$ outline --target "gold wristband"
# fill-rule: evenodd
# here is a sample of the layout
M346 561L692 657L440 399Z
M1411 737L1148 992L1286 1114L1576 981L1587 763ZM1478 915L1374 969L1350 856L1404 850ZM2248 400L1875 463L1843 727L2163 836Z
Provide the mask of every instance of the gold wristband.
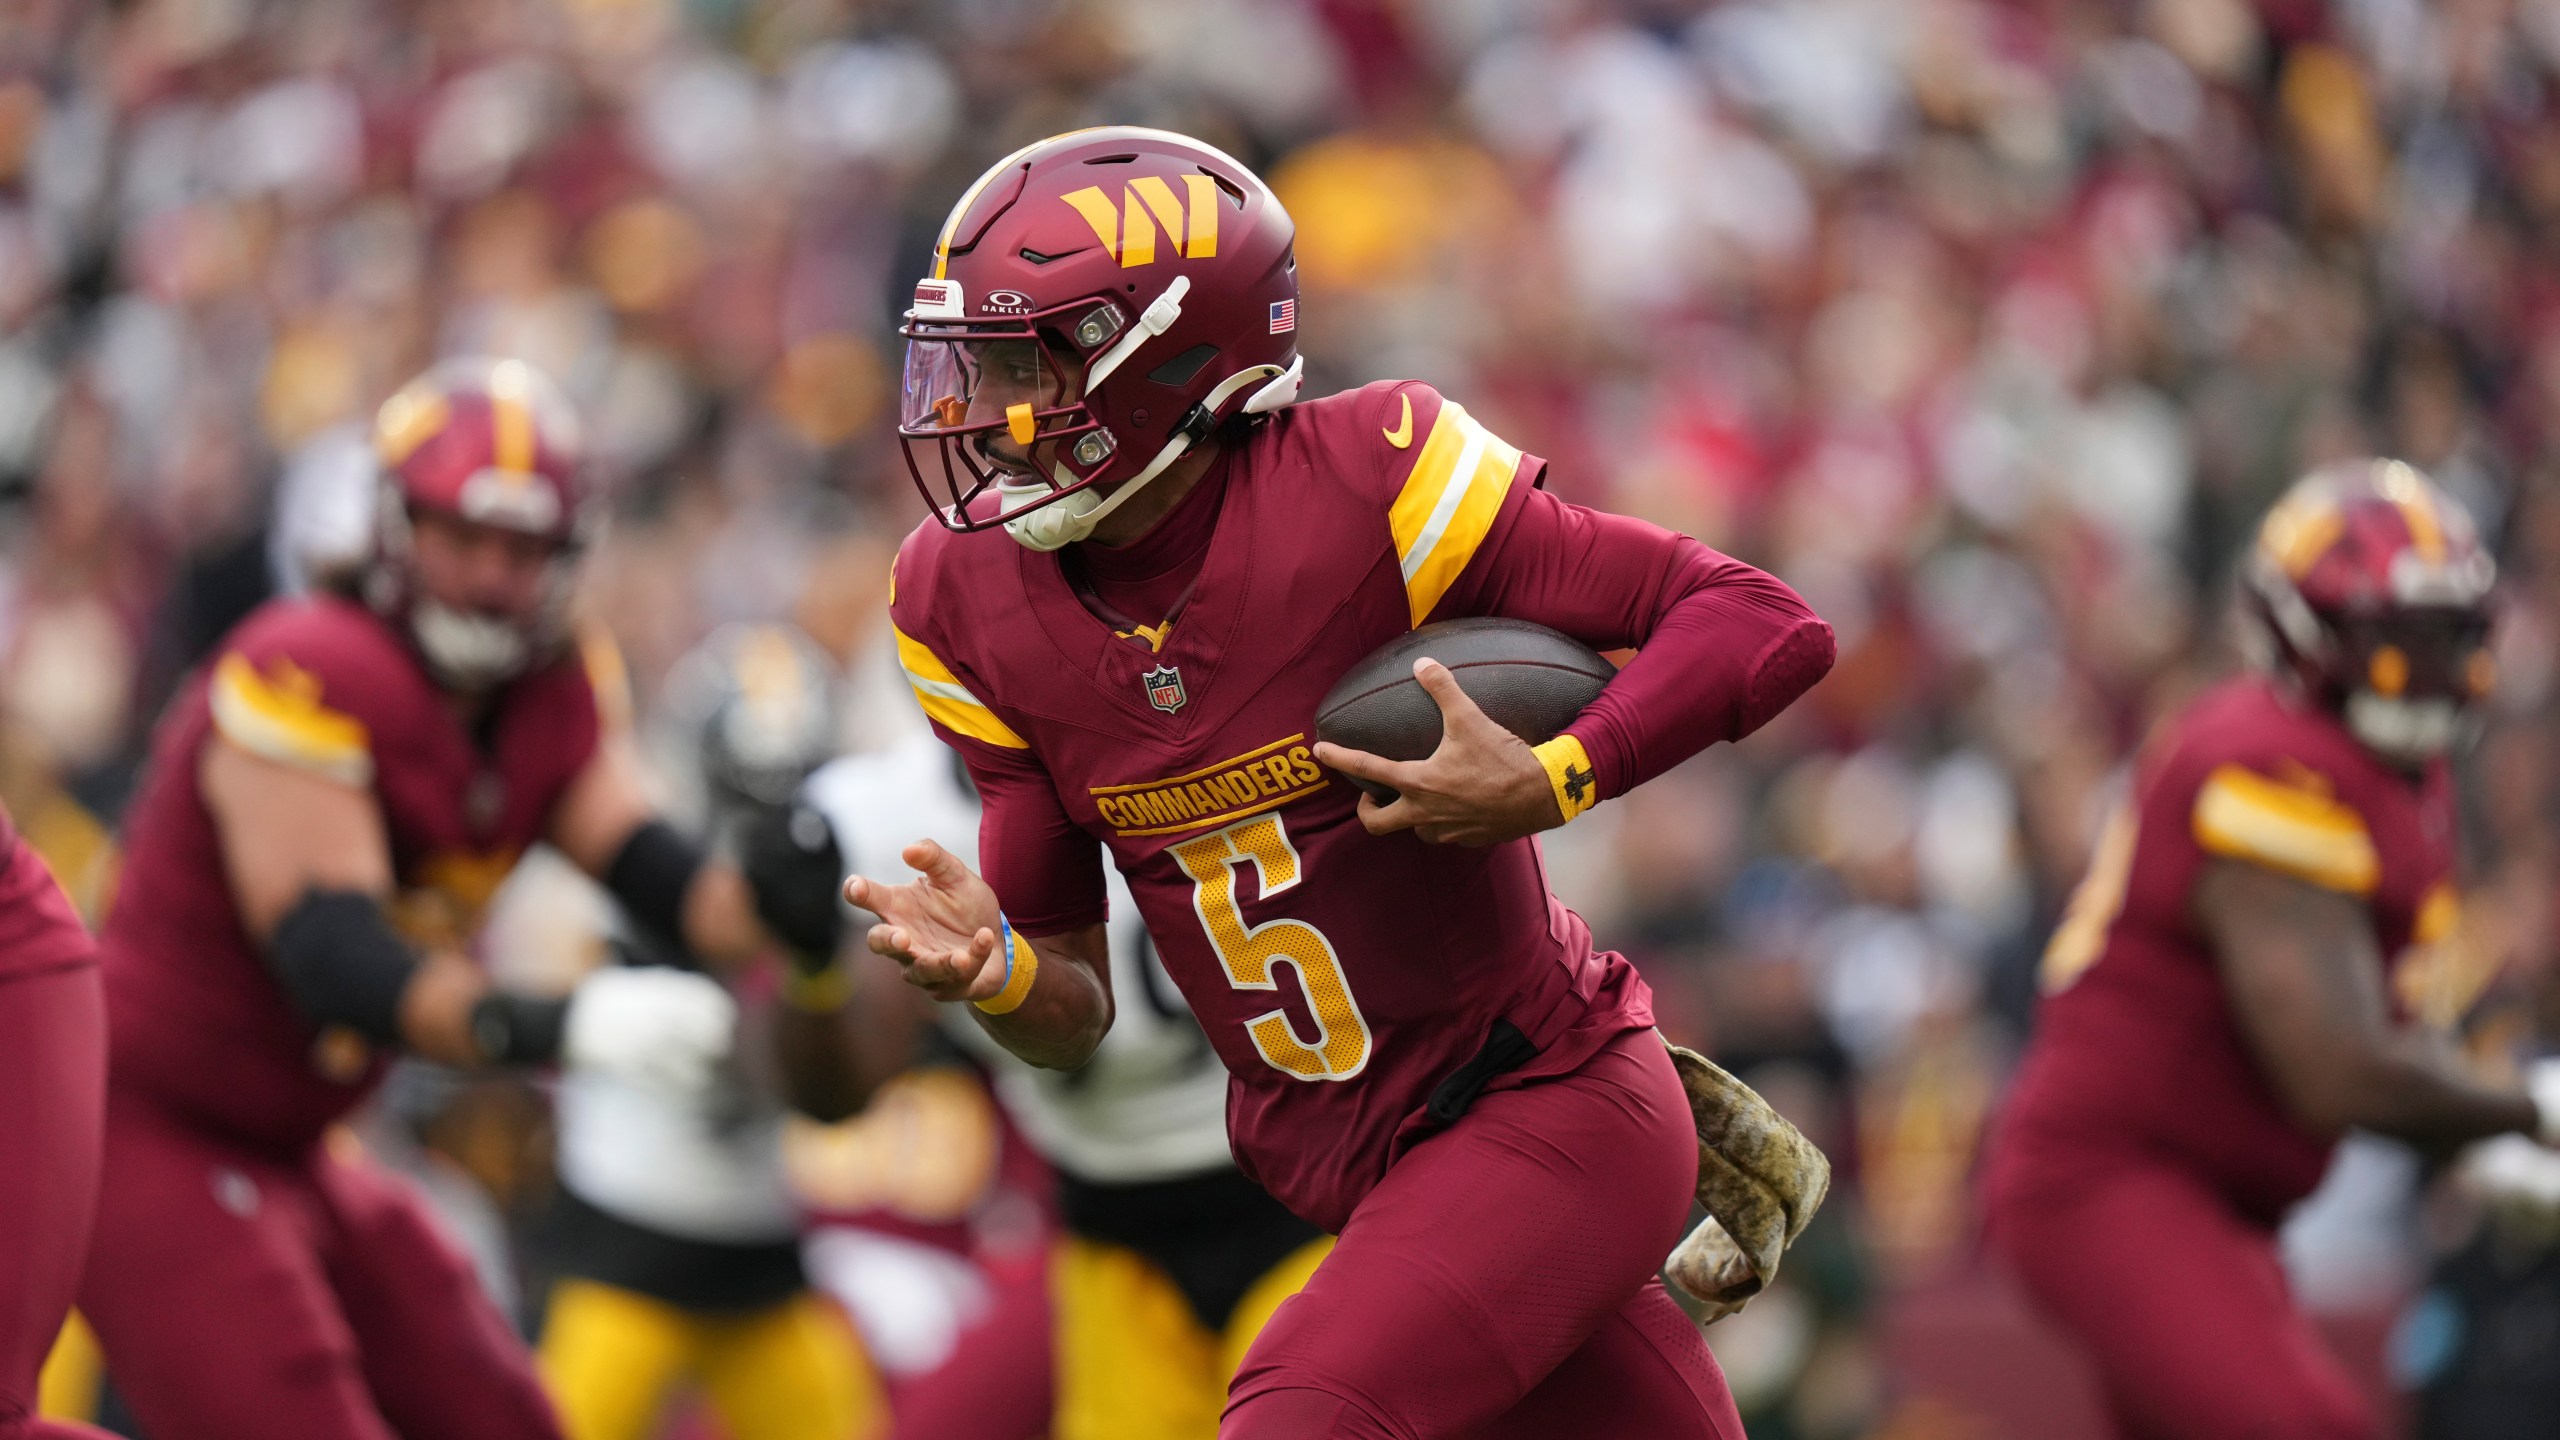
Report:
M996 995L973 1002L981 1011L993 1015L1007 1014L1020 1007L1027 998L1037 978L1038 964L1036 953L1027 939L1012 931L1008 920L1004 923L1001 937L1006 947L1007 963L1007 982Z
M1532 752L1545 769L1563 820L1570 822L1600 800L1596 776L1580 739L1568 732L1534 747Z
M813 1015L831 1014L844 1008L852 998L853 982L851 972L842 964L831 964L823 970L811 973L792 968L787 971L782 987L782 996L786 1004L794 1010Z

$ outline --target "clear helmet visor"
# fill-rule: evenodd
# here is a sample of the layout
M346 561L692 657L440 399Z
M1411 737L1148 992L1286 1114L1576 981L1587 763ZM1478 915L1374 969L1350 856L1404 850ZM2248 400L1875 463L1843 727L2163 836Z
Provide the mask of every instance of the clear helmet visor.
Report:
M1017 406L1047 413L1070 402L1065 377L1039 341L1027 335L910 335L901 389L900 425L912 434L1005 424Z

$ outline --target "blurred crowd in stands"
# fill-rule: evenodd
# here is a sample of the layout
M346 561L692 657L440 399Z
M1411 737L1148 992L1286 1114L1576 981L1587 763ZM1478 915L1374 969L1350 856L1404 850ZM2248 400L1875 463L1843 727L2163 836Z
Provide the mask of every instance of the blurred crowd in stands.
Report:
M1566 496L1669 523L1786 577L1838 628L1838 671L1782 722L1550 837L1559 886L1659 989L1665 1029L1743 1069L1832 1149L1848 1182L1783 1291L1712 1335L1761 1438L1980 1434L1893 1317L1915 1295L1972 1316L1974 1146L2031 1007L2035 957L2146 723L2234 660L2222 624L2231 559L2276 489L2318 460L2383 450L2430 469L2494 535L2509 589L2498 719L2470 764L2475 944L2494 1004L2549 965L2560 584L2560 0L26 0L0 21L0 791L89 899L150 724L184 669L246 607L364 526L363 424L389 390L440 353L511 352L548 368L581 402L612 511L582 598L625 653L645 716L674 658L722 621L792 618L848 665L852 747L911 725L882 648L885 560L921 512L892 434L897 315L948 204L985 165L1032 137L1104 121L1191 131L1265 171L1297 219L1310 394L1389 375L1426 378L1534 454ZM2419 1223L2408 1164L2380 1161L2361 1220L2304 1242L2313 1299L2389 1320L2458 1237ZM2394 1349L2407 1386L2432 1379L2414 1342Z

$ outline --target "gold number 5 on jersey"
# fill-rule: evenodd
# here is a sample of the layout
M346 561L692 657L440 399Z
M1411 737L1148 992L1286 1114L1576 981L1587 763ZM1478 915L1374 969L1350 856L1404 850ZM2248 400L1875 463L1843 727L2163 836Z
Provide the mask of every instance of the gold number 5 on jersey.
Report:
M1258 816L1176 845L1170 852L1195 885L1194 906L1233 986L1240 989L1278 989L1272 962L1284 960L1293 964L1320 1035L1313 1044L1299 1038L1285 1011L1275 1009L1246 1022L1255 1046L1268 1064L1301 1080L1349 1080L1365 1069L1372 1038L1329 940L1312 925L1296 919L1275 919L1255 926L1246 923L1235 895L1236 866L1252 864L1257 877L1259 898L1267 900L1300 882L1302 862L1277 814Z
M2067 905L2063 919L2048 943L2040 968L2040 987L2045 994L2056 994L2070 987L2102 957L2108 929L2124 906L2136 850L2137 830L2133 807L2128 803L2112 808L2096 846L2087 873Z

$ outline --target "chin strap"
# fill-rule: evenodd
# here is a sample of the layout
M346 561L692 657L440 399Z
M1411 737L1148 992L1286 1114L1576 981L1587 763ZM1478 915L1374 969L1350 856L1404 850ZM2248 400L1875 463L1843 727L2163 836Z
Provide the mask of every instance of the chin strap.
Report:
M449 686L466 691L482 690L515 676L527 667L533 648L518 627L486 616L470 615L423 598L413 603L410 624L415 641L439 679Z
M2384 696L2361 688L2348 695L2343 716L2350 731L2367 747L2392 760L2407 764L2424 764L2471 740L2479 721L2453 700L2439 697L2412 699Z
M1000 508L1008 510L1018 505L1036 506L1001 522L1016 541L1035 551L1050 552L1087 538L1101 521L1175 463L1209 433L1221 408L1248 385L1260 385L1242 408L1247 413L1267 413L1293 402L1303 378L1304 357L1294 357L1289 366L1265 365L1247 367L1224 380L1184 417L1164 447L1142 469L1106 496L1086 488L1045 504L1040 499L1077 482L1062 464L1053 464L1053 484L1033 481L999 483Z

